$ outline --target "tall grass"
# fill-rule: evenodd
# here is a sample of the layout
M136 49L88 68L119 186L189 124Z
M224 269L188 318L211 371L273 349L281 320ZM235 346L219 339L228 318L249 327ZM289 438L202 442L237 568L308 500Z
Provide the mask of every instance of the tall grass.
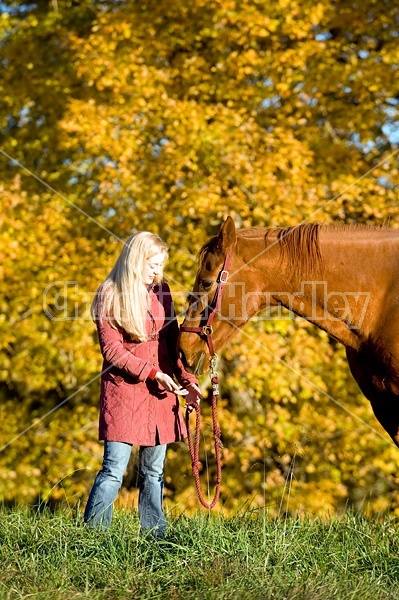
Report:
M270 520L266 513L252 512L230 518L201 513L194 517L171 517L168 538L159 541L139 535L137 513L117 512L109 531L91 530L84 527L78 511L43 512L39 514L20 509L10 510L3 508L0 512L0 599L33 598L37 600L126 598L133 599L216 599L220 600L291 599L399 599L399 556L398 523L388 518L370 520L352 513L325 522L289 518Z

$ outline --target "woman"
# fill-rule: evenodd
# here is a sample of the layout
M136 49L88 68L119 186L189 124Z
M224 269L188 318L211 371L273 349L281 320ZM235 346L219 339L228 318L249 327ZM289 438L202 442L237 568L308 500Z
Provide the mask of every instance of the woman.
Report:
M167 246L159 237L148 232L140 232L129 237L113 269L98 290L92 308L92 316L97 325L100 347L104 358L101 382L99 436L104 442L104 456L102 468L95 480L85 511L84 520L89 525L107 527L111 524L113 504L121 485L133 444L139 446L139 498L138 507L141 530L150 530L156 536L163 536L167 527L162 505L163 499L163 470L167 444L186 438L186 430L180 410L178 395L185 395L187 403L200 402L200 392L196 378L185 370L177 354L178 326L168 285L162 282L163 269L168 253Z

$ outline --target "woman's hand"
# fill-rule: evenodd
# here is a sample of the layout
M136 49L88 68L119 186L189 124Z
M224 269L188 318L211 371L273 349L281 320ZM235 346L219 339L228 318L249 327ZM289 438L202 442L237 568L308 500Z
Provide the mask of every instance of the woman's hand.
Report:
M155 376L155 380L166 390L175 394L185 396L189 394L189 391L183 388L176 383L170 376L160 371L159 370Z
M193 383L188 386L186 390L188 393L186 397L186 410L190 413L194 410L194 406L192 405L199 405L202 397L201 395L200 388L195 384Z

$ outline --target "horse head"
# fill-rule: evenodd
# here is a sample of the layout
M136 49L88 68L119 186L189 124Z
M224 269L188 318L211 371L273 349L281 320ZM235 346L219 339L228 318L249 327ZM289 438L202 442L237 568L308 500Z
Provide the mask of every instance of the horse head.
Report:
M218 235L207 242L200 251L198 269L193 290L189 297L189 304L180 334L180 350L182 359L188 370L197 374L208 370L210 358L234 335L236 326L231 319L232 308L234 304L234 298L223 293L224 286L231 286L234 282L234 270L228 274L228 270L232 265L236 269L238 265L234 251L236 243L236 232L233 219L229 216L221 226Z

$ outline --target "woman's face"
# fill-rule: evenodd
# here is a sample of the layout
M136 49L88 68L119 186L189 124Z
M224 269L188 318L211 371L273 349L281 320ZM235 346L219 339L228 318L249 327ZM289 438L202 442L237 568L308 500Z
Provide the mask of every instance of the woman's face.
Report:
M145 264L143 276L143 281L146 286L151 285L154 281L155 277L161 274L165 260L165 253L161 252L161 253L155 255L147 259Z

